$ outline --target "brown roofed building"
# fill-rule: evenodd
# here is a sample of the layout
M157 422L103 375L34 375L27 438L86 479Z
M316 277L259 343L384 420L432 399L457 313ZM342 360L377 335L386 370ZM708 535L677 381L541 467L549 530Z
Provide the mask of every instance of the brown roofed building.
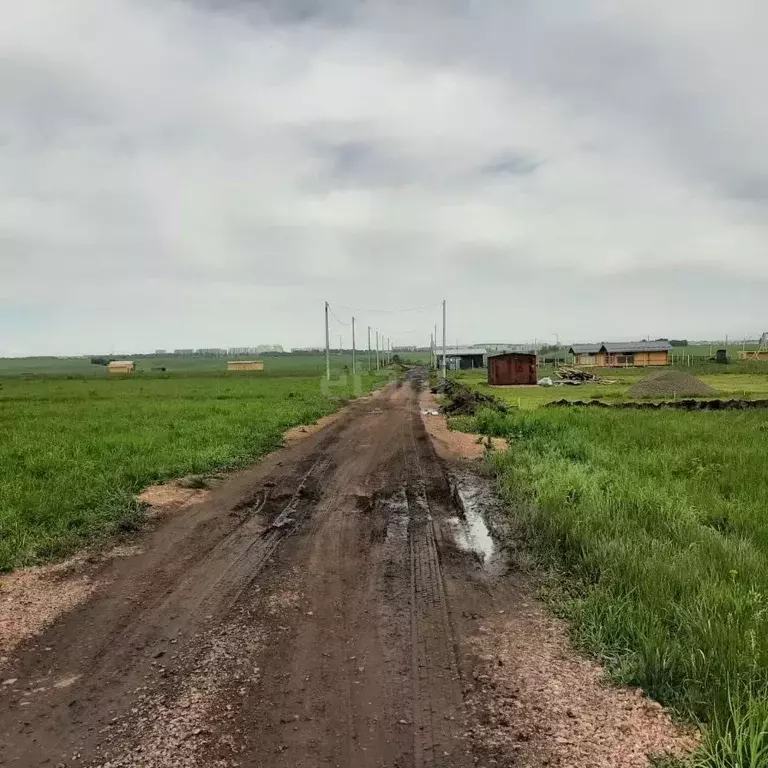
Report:
M569 350L574 359L574 364L581 367L635 367L666 366L670 364L671 358L670 353L672 348L668 341L642 341L640 342L606 342L599 344L573 344Z

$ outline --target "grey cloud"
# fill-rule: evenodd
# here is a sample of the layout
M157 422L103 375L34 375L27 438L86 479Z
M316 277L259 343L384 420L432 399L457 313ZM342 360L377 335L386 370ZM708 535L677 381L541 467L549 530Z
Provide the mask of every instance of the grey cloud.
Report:
M749 201L768 202L768 174L763 176L745 176L744 178L733 180L730 186L730 193L733 197Z
M451 302L452 336L474 338L601 337L607 316L623 335L678 335L756 323L767 269L764 218L768 115L745 75L762 70L766 55L746 20L758 3L741 0L724 11L705 1L695 17L652 0L641 5L622 0L551 4L504 0L411 3L197 0L87 0L66 7L51 0L27 0L7 13L0 34L0 298L30 296L29 306L45 303L57 329L31 326L6 349L56 352L97 346L115 335L125 349L226 344L246 326L262 339L289 344L311 343L322 300L361 306L417 304L446 295ZM152 305L142 319L105 321L87 299L107 288L117 315L129 317L138 295ZM717 304L702 312L700 296L725 285ZM422 341L409 315L400 326L405 341ZM653 280L671 288L657 291L673 308L647 296ZM684 291L686 279L695 280L696 292ZM425 335L436 318L426 312Z
M482 170L486 173L494 175L501 175L524 176L531 174L542 164L533 158L523 155L508 154L500 157L487 164Z
M389 152L383 148L367 142L350 140L339 144L319 146L317 150L319 155L325 158L329 166L328 176L320 182L333 186L347 184L366 187L387 186L397 186L421 177L414 173L412 168L405 158Z

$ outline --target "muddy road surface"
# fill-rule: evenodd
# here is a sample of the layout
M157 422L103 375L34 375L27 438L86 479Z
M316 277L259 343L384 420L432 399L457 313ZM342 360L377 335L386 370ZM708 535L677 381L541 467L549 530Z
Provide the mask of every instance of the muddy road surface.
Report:
M266 768L332 766L462 767L475 765L465 719L460 626L483 601L491 574L492 544L477 520L465 523L447 465L437 458L424 426L418 403L420 381L412 380L349 406L334 423L229 479L203 503L168 520L147 535L142 554L106 565L103 589L20 650L4 671L0 696L0 763L4 766L262 766Z

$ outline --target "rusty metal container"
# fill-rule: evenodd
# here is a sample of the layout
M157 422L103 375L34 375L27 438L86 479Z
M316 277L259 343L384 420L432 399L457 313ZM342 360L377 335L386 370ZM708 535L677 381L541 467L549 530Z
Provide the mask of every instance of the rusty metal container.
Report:
M536 355L525 353L506 353L488 357L488 383L492 386L523 385L534 385L538 382Z

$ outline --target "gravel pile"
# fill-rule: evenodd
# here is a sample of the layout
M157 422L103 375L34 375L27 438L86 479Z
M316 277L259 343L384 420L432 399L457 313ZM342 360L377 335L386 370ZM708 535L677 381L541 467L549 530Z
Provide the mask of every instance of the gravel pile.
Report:
M718 392L695 376L679 371L672 370L656 374L630 387L627 393L629 398L670 397L703 397L716 396Z

